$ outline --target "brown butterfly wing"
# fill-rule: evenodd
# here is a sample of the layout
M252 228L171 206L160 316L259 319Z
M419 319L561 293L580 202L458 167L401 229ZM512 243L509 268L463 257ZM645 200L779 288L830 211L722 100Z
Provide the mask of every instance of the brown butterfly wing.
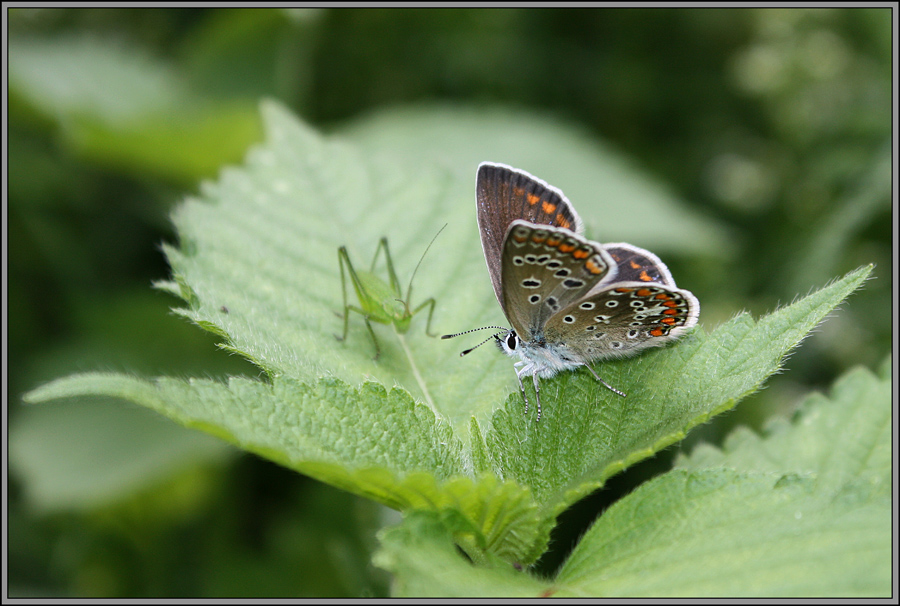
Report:
M548 320L544 333L548 343L565 346L571 349L577 358L586 363L592 360L627 357L647 348L665 345L696 324L699 316L699 304L695 296L688 291L659 283L621 282L617 278L609 286L571 304L554 315Z
M616 276L617 280L623 282L629 281L660 284L675 287L675 283L667 267L655 254L643 249L627 243L604 244L603 249L608 252L617 265L618 269Z
M502 307L501 288L501 260L505 238L512 222L518 219L537 224L549 225L567 229L580 235L584 228L581 220L570 203L561 191L523 171L502 164L482 163L478 168L476 189L477 193L477 215L484 253L495 293Z

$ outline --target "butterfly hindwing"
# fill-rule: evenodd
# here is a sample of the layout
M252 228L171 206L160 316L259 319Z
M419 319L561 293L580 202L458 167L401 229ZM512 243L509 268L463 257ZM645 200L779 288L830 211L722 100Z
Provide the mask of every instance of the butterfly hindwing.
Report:
M655 254L643 249L627 243L604 244L603 249L608 252L618 267L616 279L623 282L633 281L638 282L662 284L675 287L675 283L667 267Z
M699 304L692 293L659 283L621 282L617 279L614 283L571 304L548 319L544 332L547 342L565 344L585 363L593 360L624 357L646 348L664 345L698 322Z

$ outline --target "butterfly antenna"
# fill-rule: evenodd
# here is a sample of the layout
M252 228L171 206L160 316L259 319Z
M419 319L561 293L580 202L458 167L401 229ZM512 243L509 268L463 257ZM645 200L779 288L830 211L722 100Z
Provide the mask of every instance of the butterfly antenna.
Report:
M408 287L406 301L404 302L407 308L409 312L409 305L411 294L412 282L422 262L433 243L443 230L447 227L448 223L445 223L435 235L432 240L426 248L416 266L408 284Z
M440 338L445 339L452 338L481 330L490 329L498 329L502 331L509 331L508 328L497 326L488 326L469 330L459 333L447 335L444 335ZM461 357L466 355L475 349L492 339L494 339L501 333L495 333L477 345L460 353Z
M495 338L501 333L495 333L477 345L464 351L460 353L460 358L466 355L490 340Z
M508 330L507 328L498 326L486 326L457 333L453 334L444 335L440 338L445 339L453 338L481 330L491 329Z

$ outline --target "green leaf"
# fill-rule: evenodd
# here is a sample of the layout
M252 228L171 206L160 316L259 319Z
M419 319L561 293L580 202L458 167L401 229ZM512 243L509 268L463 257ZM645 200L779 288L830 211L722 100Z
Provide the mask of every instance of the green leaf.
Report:
M731 407L779 369L782 358L867 277L872 268L861 268L829 286L756 322L744 313L708 335L700 328L675 345L630 359L595 365L601 376L629 395L622 399L595 381L587 370L563 373L542 383L543 419L525 416L510 360L487 346L461 360L458 345L425 336L425 313L414 317L409 332L400 335L392 325L374 325L382 356L373 361L370 336L363 320L352 316L346 341L335 339L343 325L338 247L345 244L352 262L367 266L382 236L387 236L400 283L407 281L433 235L447 223L418 272L410 307L433 295L437 301L433 327L439 333L503 322L489 284L476 230L473 178L459 179L454 170L390 161L391 155L363 154L358 147L318 135L275 104L263 106L268 142L250 152L243 167L228 170L173 213L181 244L164 248L174 271L172 280L158 285L186 302L178 313L224 340L220 347L243 356L265 371L269 383L235 378L225 385L211 381L142 380L114 375L82 375L52 383L27 395L29 401L98 394L146 405L188 426L200 428L313 477L402 510L459 511L479 532L456 536L460 544L476 562L494 556L529 565L545 550L556 515L618 471L683 438L688 429ZM508 125L500 124L495 132L478 134L503 139Z
M138 49L123 43L104 43L91 36L67 36L49 39L19 37L10 41L10 86L40 112L56 119L68 119L77 116L91 115L104 118L107 122L123 124L148 113L167 108L174 109L180 95L176 78L172 70Z
M335 379L324 379L311 386L286 378L276 378L271 385L250 379L232 378L227 385L211 380L183 380L160 378L153 382L117 374L94 373L78 375L49 383L28 394L27 401L39 401L95 394L135 402L153 409L187 426L203 429L248 450L262 454L285 465L304 471L309 464L314 478L329 465L343 465L352 469L385 468L399 473L423 469L459 469L460 447L444 422L437 421L428 407L415 403L404 390L395 389L388 393L377 383L369 382L356 390Z
M123 42L115 43L93 37L69 35L54 39L18 38L10 42L10 86L27 107L38 114L57 123L65 143L79 153L97 162L142 175L153 174L192 186L198 178L213 176L222 164L239 160L249 144L259 139L260 129L257 111L251 101L223 102L204 98L188 88L172 67L149 56L138 48Z
M762 438L742 429L729 439L723 452L705 446L682 462L681 468L645 484L610 508L584 537L555 579L561 595L624 596L889 596L891 592L891 393L892 383L887 364L881 378L864 369L853 370L836 383L830 398L818 395L808 397L793 422L779 421Z
M682 467L649 482L614 505L590 529L553 581L540 581L502 561L489 558L476 567L453 550L451 538L466 521L448 514L410 513L400 526L383 531L374 562L394 574L393 595L405 597L670 596L890 596L891 578L891 443L890 359L878 377L858 368L839 380L830 397L810 395L793 422L779 421L763 438L741 431L723 452L707 446L684 462ZM849 457L833 456L849 448Z
M249 145L260 139L260 126L257 113L251 104L244 102L208 103L197 99L186 103L178 111L158 110L127 124L112 124L96 116L82 117L67 124L64 133L69 144L81 154L105 165L142 175L154 175L182 183L194 185L198 178L213 177L223 164L239 161Z
M44 512L103 505L166 480L174 473L189 471L192 467L223 460L235 452L222 442L202 433L188 431L166 419L142 408L115 406L95 400L31 408L21 411L10 430L9 443L10 469L22 479L30 502Z
M822 394L813 394L807 397L800 406L793 421L777 418L767 425L764 439L747 428L739 428L730 434L721 449L701 444L688 456L680 456L676 466L689 470L725 467L751 472L791 472L816 478L818 491L838 492L851 486L856 491L866 487L885 496L890 494L890 482L885 482L891 471L891 404L892 377L889 357L883 365L877 377L866 369L858 368L847 373L837 381L828 397Z
M392 591L393 597L536 597L546 590L548 584L519 572L509 563L492 557L477 567L465 560L454 548L452 537L467 530L474 532L465 519L452 512L439 514L432 512L413 512L406 517L401 525L380 532L382 546L372 559L375 564L391 572L394 576Z

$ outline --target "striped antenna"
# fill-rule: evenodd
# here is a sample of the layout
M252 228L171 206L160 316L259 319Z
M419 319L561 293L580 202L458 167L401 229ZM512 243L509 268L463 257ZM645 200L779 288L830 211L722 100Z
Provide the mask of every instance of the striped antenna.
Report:
M452 338L481 330L490 329L497 329L508 332L511 330L507 328L498 326L487 326L485 327L477 328L454 334L444 335L440 338L445 339ZM466 355L475 349L492 339L495 339L500 334L499 332L490 336L479 344L460 353L461 357Z

